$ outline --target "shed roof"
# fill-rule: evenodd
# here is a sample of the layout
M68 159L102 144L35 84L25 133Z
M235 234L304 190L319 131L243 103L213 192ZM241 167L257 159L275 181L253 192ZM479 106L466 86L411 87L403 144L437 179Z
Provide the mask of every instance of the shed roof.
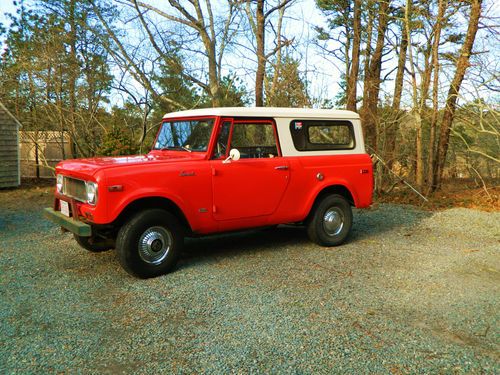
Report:
M19 128L20 128L24 127L22 125L17 119L4 105L0 100L0 109L4 111L16 124Z

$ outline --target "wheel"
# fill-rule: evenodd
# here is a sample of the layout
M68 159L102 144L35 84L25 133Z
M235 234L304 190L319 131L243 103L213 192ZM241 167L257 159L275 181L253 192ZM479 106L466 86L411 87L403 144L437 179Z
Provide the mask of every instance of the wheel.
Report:
M117 240L117 247L118 258L121 265L129 274L141 278L148 278L158 276L166 273L172 270L175 265L183 244L183 232L178 221L173 215L166 211L161 209L148 209L137 214L122 226L118 233Z
M307 223L307 232L310 239L314 242L322 246L336 246L342 244L346 239L352 226L352 211L349 203L342 195L333 194L325 197L314 206L312 213Z
M91 252L101 252L109 250L114 248L114 244L112 240L98 239L94 237L84 237L74 234L74 238L79 245L85 249Z

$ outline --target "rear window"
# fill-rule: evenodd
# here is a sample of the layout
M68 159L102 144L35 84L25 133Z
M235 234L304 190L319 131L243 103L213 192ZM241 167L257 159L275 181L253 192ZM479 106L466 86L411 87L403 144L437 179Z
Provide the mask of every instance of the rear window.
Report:
M290 124L290 130L295 148L299 151L330 150L346 150L353 149L355 145L354 133L352 123L348 121L339 121L293 120Z

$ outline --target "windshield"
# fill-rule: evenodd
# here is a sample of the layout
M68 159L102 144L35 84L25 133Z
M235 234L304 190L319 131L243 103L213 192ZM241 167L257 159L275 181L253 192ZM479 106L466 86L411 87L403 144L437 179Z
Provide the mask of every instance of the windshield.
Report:
M202 152L207 150L212 130L214 119L202 119L198 120L168 121L163 123L155 144L154 149L159 150L174 150L197 151Z

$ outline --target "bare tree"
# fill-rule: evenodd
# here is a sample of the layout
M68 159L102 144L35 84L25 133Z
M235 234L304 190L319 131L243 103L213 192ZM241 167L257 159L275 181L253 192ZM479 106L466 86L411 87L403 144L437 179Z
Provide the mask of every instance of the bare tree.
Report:
M377 140L378 104L381 80L380 76L381 74L382 60L389 17L388 13L391 0L379 1L378 12L377 37L375 48L370 58L365 60L365 86L364 90L365 94L363 98L363 105L361 110L361 114L364 126L365 137L369 146L377 151ZM367 43L371 43L368 39Z
M255 39L256 47L257 67L255 77L255 104L258 108L264 105L264 84L266 65L270 58L280 52L283 47L291 44L291 41L283 38L281 34L281 27L285 11L293 2L293 0L280 0L274 5L266 9L266 2L263 0L246 0L246 4L245 11L250 24L253 35ZM273 49L266 52L266 40L267 28L273 28L270 18L278 11L278 25L276 35L276 42ZM255 12L252 8L252 3L256 3Z
M431 188L434 184L435 156L435 143L436 133L439 111L438 95L439 91L439 75L440 71L439 54L439 49L440 41L443 19L448 0L438 0L438 13L436 19L434 30L434 38L432 48L433 90L432 99L433 105L430 126L430 133L428 146L427 179L427 186Z
M394 113L394 115L389 124L386 124L385 135L385 154L388 168L391 169L395 160L396 146L396 140L401 116L401 112L400 108L403 89L404 76L407 57L408 39L406 29L405 17L401 17L400 21L401 23L401 36L398 51L397 49L398 59L397 71L395 79L392 104L391 107Z
M408 51L410 63L410 69L412 93L412 113L414 118L416 131L415 148L415 177L416 183L419 188L423 188L425 181L425 175L423 128L423 120L426 115L427 103L432 73L433 69L439 67L438 53L440 42L440 35L443 21L444 11L444 5L442 0L439 0L438 9L438 13L434 22L429 22L429 26L426 28L427 20L432 20L431 4L425 4L414 11L412 5L412 1L407 1L405 11L405 20L407 39L409 43ZM411 35L413 24L420 25L420 33L424 37L422 43L413 43ZM437 117L437 96L439 81L435 72L433 84L433 103L436 115ZM414 44L415 44L417 53L420 52L423 60L423 66L418 66L414 57ZM412 16L413 13L424 17L420 22L415 22ZM417 83L416 70L418 68L420 84ZM434 136L431 128L431 141L430 145L432 145ZM433 170L429 166L428 169Z
M201 1L197 0L189 1L169 0L166 7L160 8L148 3L135 0L115 0L116 3L129 6L135 14L143 31L147 37L151 48L156 54L152 64L159 60L164 64L169 64L171 46L174 45L187 56L189 61L200 61L199 56L203 56L201 60L203 66L199 72L187 69L179 72L184 78L202 89L211 99L212 105L218 106L221 99L222 64L225 51L238 30L232 27L235 19L238 2L230 0L224 3L226 7L224 17L216 17L215 9L210 0ZM181 109L183 105L171 97L163 95L157 91L149 75L144 71L144 67L138 59L130 53L130 49L125 47L117 34L107 25L105 20L100 18L116 46L111 46L116 59L130 66L130 72L133 77L150 90L155 98L165 101ZM158 20L166 20L168 24L177 27L179 32L176 36L170 31L170 40L164 36L168 33L158 27ZM153 19L146 19L147 13L152 13Z
M416 131L416 139L415 143L416 147L416 168L415 172L416 176L416 183L418 188L422 188L424 181L423 148L422 135L423 134L422 125L422 109L426 99L425 85L426 77L428 75L428 63L426 65L423 76L421 78L422 88L420 94L420 102L418 95L418 88L413 53L413 49L411 37L411 26L412 0L407 0L405 10L405 22L407 38L409 44L408 53L410 69L412 93L412 99L413 107L412 111L415 123Z
M357 88L359 68L361 36L361 0L354 0L353 31L353 43L351 57L351 63L347 83L347 95L346 106L347 110L356 111L357 93Z
M102 12L96 4L94 0L90 0L94 11L104 28L108 36L110 41L105 44L108 52L118 66L122 68L128 73L140 84L148 90L156 100L162 101L177 108L185 108L182 104L168 96L163 94L157 90L152 79L152 75L147 72L144 66L142 59L137 58L135 49L127 48L119 37L118 33L112 28L108 20L103 16Z
M433 190L440 187L449 144L450 134L457 105L458 97L461 85L468 67L471 53L473 48L481 14L481 10L482 0L470 0L471 7L467 32L466 36L456 63L456 70L448 92L438 141L437 157L434 183Z
M318 45L321 49L341 62L343 66L340 85L342 92L337 96L338 100L337 105L345 105L348 110L356 111L357 95L357 88L359 72L361 44L362 42L362 20L363 8L361 0L347 1L340 1L318 0L317 5L324 15L328 17L328 29L321 27L315 28L318 33L318 40L327 42L323 45ZM370 0L365 13L369 16L368 27L368 40L371 40L371 30L373 18L369 10L373 7L373 2ZM367 49L371 49L371 44L367 42Z

